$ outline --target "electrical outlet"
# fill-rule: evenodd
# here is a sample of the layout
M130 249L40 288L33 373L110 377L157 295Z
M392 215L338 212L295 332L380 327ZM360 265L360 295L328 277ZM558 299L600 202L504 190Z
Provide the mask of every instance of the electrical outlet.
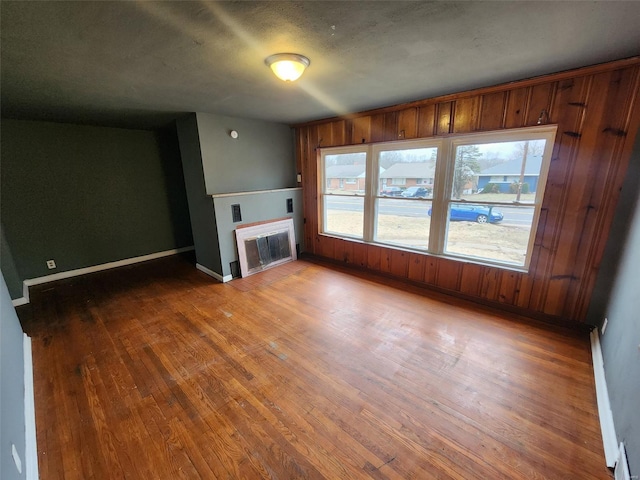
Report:
M46 262L48 269L55 269L56 267L55 261L53 260L49 260Z

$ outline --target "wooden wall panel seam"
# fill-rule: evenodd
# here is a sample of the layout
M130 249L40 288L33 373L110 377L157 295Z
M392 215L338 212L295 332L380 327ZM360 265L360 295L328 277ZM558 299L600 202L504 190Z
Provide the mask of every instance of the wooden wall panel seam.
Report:
M329 119L297 128L299 164L303 173L305 230L305 239L309 239L308 250L319 255L324 254L343 263L353 263L434 287L470 296L496 304L508 304L524 312L581 322L584 318L608 233L593 227L613 214L617 200L616 188L626 173L631 142L640 124L636 111L640 98L640 56L631 61L596 68L575 70L575 75L545 76L545 81L517 82L509 86L420 101L339 119ZM357 243L346 240L326 240L319 232L320 196L318 191L320 174L315 141L322 137L322 145L338 146L390 139L397 140L402 128L416 129L409 134L422 138L450 135L459 131L466 133L513 128L535 125L540 117L540 108L547 111L542 123L556 123L559 128L533 250L529 273L514 273L498 267L482 266L477 270L466 268L464 262L415 253L403 253L390 247ZM592 204L598 207L597 213L584 217L583 207ZM592 124L600 111L604 112L601 128ZM599 176L599 183L592 186L581 179ZM618 88L605 78L622 80L626 86ZM579 243L569 249L566 241ZM478 278L477 289L471 282Z

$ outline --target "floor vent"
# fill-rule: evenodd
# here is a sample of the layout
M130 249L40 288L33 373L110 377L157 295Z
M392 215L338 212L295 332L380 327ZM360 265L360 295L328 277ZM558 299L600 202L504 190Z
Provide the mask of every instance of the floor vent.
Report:
M232 278L237 278L241 277L239 261L232 261L234 262L230 262L230 266L231 274Z

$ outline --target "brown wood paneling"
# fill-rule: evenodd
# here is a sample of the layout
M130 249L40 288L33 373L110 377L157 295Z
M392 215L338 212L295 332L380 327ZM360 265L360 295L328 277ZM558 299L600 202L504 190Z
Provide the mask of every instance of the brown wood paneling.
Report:
M468 91L460 92L427 99L418 100L401 104L374 109L362 112L351 116L363 116L401 110L414 107L419 108L423 106L439 102L455 101L460 98L464 98L468 97L472 94L480 96L489 94L534 86L551 81L558 81L585 76L594 75L599 73L622 69L630 67L634 67L640 62L640 56L635 56L624 59L565 71L548 75L533 77L515 82L511 82L507 84L500 84ZM315 125L344 119L344 117L333 117L293 125L294 127Z
M384 112L379 114L373 115L372 114L370 124L370 142L381 142L385 141L385 116Z
M481 109L479 121L479 130L486 131L497 130L503 127L505 123L506 107L506 100L507 94L504 92L498 92L490 94L484 95L483 94L481 102Z
M385 113L384 124L385 124L384 135L384 141L393 141L398 140L398 134L397 136L398 128L398 112L393 111Z
M397 139L410 139L418 137L418 109L415 107L398 111L397 128Z
M366 263L366 267L371 270L376 271L381 271L381 260L382 248L379 246L371 244L367 244L366 247L366 255L367 259Z
M553 315L561 315L567 304L574 308L574 299L568 296L572 282L581 282L583 272L574 273L574 264L581 249L588 248L589 239L584 234L590 208L585 203L584 199L588 192L593 192L598 180L593 175L594 162L598 162L600 158L594 158L594 153L597 149L599 121L593 121L599 119L605 114L606 98L595 93L607 88L611 82L613 72L594 76L589 95L586 100L585 117L583 122L576 133L580 136L576 144L575 161L567 185L562 220L562 227L557 230L557 245L555 260L551 266L548 290L544 304L544 312ZM567 136L566 131L561 132Z
M479 111L481 98L477 96L473 96L471 97L458 99L455 103L455 115L453 121L452 133L469 133L477 130L478 126Z
M500 303L504 303L515 306L519 292L519 285L522 275L519 273L511 271L503 271L498 296L498 300Z
M327 258L334 259L335 255L334 245L337 241L336 238L328 236L322 236L320 244L320 255Z
M415 253L410 253L409 256L408 271L407 275L410 280L418 282L424 282L425 269L425 265L428 257L424 255L419 254Z
M507 102L505 116L505 128L519 128L524 126L525 113L529 94L529 88L525 87L515 88L507 91Z
M459 291L460 277L463 264L462 262L457 262L446 259L439 259L435 283L438 287L452 291Z
M346 136L347 129L345 120L338 120L330 123L332 131L332 146L342 146L348 143L347 140L347 134Z
M380 271L384 273L390 273L391 271L392 257L395 250L390 249L386 248L380 248Z
M521 298L528 301L525 307L538 311L544 310L551 276L551 269L556 260L562 217L569 191L568 187L575 162L575 148L580 138L563 132L578 132L583 124L588 92L591 88L591 77L579 77L575 79L567 79L559 82L548 122L556 123L558 127L543 203L544 222L537 234L536 244L530 268L533 273L522 281L522 291Z
M627 168L620 155L629 125L629 117L622 117L616 112L605 107L610 104L624 105L626 111L632 99L637 93L637 68L613 72L607 86L608 94L602 114L587 109L584 128L582 133L585 138L594 138L593 147L588 147L584 155L578 152L581 158L589 158L589 167L585 176L589 179L599 179L590 186L583 189L580 203L583 213L583 221L580 227L580 247L575 252L575 258L567 298L562 315L569 316L587 308L584 302L585 298L590 298L591 291L584 290L589 283L586 279L596 270L592 266L600 264L600 257L596 250L599 242L598 230L610 228L614 212L610 205L616 202L624 178L618 172ZM594 84L598 83L599 74L594 80ZM586 142L581 142L582 149Z
M389 273L397 277L404 278L408 278L408 273L410 254L407 252L401 250L391 249L384 249L391 253L390 267Z
M357 117L352 119L352 134L351 136L353 145L354 144L368 143L371 142L371 134L372 120L371 116L366 116L364 117Z
M345 246L347 242L343 239L338 238L333 242L334 244L333 258L337 261L346 263L346 259Z
M537 122L544 123L544 118L546 115L550 115L551 107L557 84L556 82L549 82L531 87L529 94L529 98L527 107L527 111L525 121L525 126L535 126L541 124Z
M380 142L397 140L397 112L388 112L374 115L371 116L371 142Z
M444 102L437 105L436 128L436 135L445 135L451 133L452 120L454 112L453 111L455 102Z
M354 246L357 245L353 242L348 240L343 240L343 248L344 252L343 257L344 262L348 264L354 264L356 263L354 257Z
M432 137L435 133L436 118L437 104L432 104L430 105L423 106L418 109L418 138Z
M481 283L484 267L480 265L465 263L462 268L460 283L460 292L466 295L477 297L479 296Z
M480 298L490 301L496 301L498 294L502 271L498 269L492 268L485 268L483 272L482 282L480 288Z
M328 147L336 145L333 140L333 129L331 123L327 123L325 124L320 124L317 126L318 130L318 145L316 146L323 147Z
M319 231L318 226L318 202L319 198L318 183L318 169L319 167L317 159L318 153L316 147L318 143L318 129L315 127L310 127L307 132L307 168L303 170L303 186L305 205L309 206L305 213L305 223L307 234L304 239L308 240L307 245L311 245L314 253L320 254L320 241L317 235Z
M624 180L629 167L629 160L634 147L634 142L624 141L630 132L638 132L640 128L640 108L631 108L640 98L640 67L633 67L624 71L629 75L630 83L625 103L629 106L627 118L622 117L612 118L604 122L602 132L610 135L610 141L615 137L615 148L603 148L612 153L612 161L616 161L616 166L611 170L609 178L604 187L602 206L595 221L597 228L603 231L610 231L615 213L615 206L617 205ZM573 314L573 318L578 320L586 317L601 262L605 261L604 254L607 238L603 235L599 235L595 238L590 257L587 261L592 267L586 271L586 277L580 285L578 304ZM622 100L609 101L623 104ZM612 152L617 151L617 156Z
M370 260L367 247L359 242L344 240L345 253L336 252L334 242L333 255L365 267L369 265L390 274L498 304L513 305L528 315L580 322L584 319L617 201L619 185L626 173L630 151L638 129L637 123L628 121L639 108L637 79L640 63L638 59L578 70L574 75L566 73L495 87L406 104L299 127L296 151L301 158L296 160L303 172L305 236L312 253L320 253L323 237L316 237L318 207L315 145L329 131L334 145L396 139L405 126L405 139L414 134L422 138L453 133L492 130L544 124L557 124L558 128L529 273L515 274L492 266L476 267L446 259L410 253L396 267L396 260L404 257L394 249L380 246L380 262ZM332 127L315 128L324 123Z
M437 281L438 277L438 272L440 261L439 257L427 256L425 261L424 272L424 281L431 285L438 285Z
M363 243L358 242L353 244L353 259L354 265L361 267L366 267L368 259L367 258L367 245Z

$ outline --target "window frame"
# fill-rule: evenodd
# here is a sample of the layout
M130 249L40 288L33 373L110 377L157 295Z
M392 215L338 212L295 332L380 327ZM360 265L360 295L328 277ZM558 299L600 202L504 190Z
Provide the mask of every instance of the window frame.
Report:
M447 258L454 260L520 271L529 271L548 174L557 131L557 125L542 126L454 135L336 147L324 147L319 149L318 176L319 193L318 212L318 234L328 236L358 240L391 248ZM399 197L383 197L378 190L381 184L379 162L380 151L402 150L437 147L436 164L433 181L432 198L432 214L430 220L430 229L427 248L414 248L408 245L384 242L375 240L378 220L378 200L382 198L386 200L393 200ZM485 201L473 202L462 199L454 199L452 191L455 166L456 148L460 146L536 140L545 139L545 144L535 196L534 202L498 201ZM445 251L450 220L448 213L451 204L461 203L503 206L522 206L533 207L533 215L524 264L522 265L481 257L459 254ZM365 153L366 171L366 180L363 211L364 216L362 237L357 237L325 231L326 216L325 197L338 195L325 193L325 156L346 153Z

